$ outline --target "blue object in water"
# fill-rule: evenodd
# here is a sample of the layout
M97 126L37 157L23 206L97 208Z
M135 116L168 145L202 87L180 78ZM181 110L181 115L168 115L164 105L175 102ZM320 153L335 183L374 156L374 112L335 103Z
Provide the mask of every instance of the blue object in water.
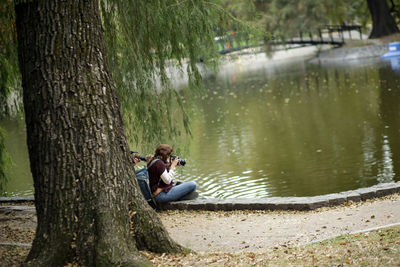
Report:
M393 42L388 45L389 52L385 53L382 57L383 58L395 57L400 56L400 42Z
M385 60L389 60L391 65L391 67L392 69L398 71L396 70L400 70L400 56L395 56L391 57L385 58Z

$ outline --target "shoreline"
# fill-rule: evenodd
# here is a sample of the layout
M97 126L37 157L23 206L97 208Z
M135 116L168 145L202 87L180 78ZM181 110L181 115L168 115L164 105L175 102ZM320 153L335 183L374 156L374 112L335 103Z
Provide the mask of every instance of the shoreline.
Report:
M159 206L157 210L194 210L217 211L252 210L267 210L282 211L286 210L303 211L311 211L319 208L339 206L349 202L359 202L391 195L396 193L400 193L400 182L390 182L375 185L370 187L330 194L308 197L283 197L257 198L236 198L226 199L204 198L198 198L193 200L179 201L167 203ZM30 203L34 203L34 197L0 197L0 204L4 205L8 203L15 204ZM0 211L3 209L0 205Z
M388 51L388 44L374 44L372 45L363 46L357 47L345 47L335 48L322 52L317 56L309 61L312 63L325 63L345 61L352 60L360 60L370 58L379 58Z

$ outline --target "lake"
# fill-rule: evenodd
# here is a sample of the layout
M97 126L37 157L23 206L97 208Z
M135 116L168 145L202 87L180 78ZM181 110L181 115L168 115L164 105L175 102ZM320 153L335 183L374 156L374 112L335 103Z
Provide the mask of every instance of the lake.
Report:
M400 180L400 72L389 62L377 58L324 65L309 63L308 58L274 61L263 59L254 61L239 59L223 65L218 75L207 75L204 80L206 91L204 95L195 99L194 113L191 122L193 135L191 140L181 140L189 146L183 156L188 160L186 166L177 168L180 180L195 180L198 184L198 190L201 196L219 198L293 196L312 196L356 189L382 183ZM0 124L7 131L6 145L15 163L8 172L10 177L1 195L24 196L33 195L32 179L30 175L23 120L2 120Z

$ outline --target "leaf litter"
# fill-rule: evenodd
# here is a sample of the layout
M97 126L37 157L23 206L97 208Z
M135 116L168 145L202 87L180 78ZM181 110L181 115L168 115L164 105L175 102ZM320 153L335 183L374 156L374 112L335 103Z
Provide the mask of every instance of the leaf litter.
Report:
M344 222L349 224L357 212L362 211L365 207L370 208L370 213L364 214L362 219L372 221L368 224L381 220L398 220L397 214L384 212L380 215L380 210L374 208L373 203L385 202L398 208L399 193L379 199L371 200L360 203L347 203L341 206L332 208L323 208L313 211L302 212L294 211L182 211L169 211L159 212L160 217L170 232L172 224L179 233L186 224L193 224L193 217L201 223L208 222L208 225L194 225L195 229L205 229L217 238L223 240L228 238L220 228L225 226L217 222L222 219L233 235L240 238L237 243L242 248L232 251L226 250L216 247L215 239L202 232L192 232L190 236L195 239L196 237L201 238L207 247L206 251L194 250L190 253L180 254L158 254L142 251L141 253L146 257L156 266L302 266L327 266L400 266L400 226L396 226L369 232L343 235L335 238L309 244L304 244L296 241L279 243L266 247L262 243L254 244L258 239L252 235L259 225L253 225L252 229L244 231L237 225L228 223L233 222L238 224L251 223L255 219L263 219L267 216L271 217L268 223L276 221L274 225L264 225L263 230L269 238L272 232L277 231L282 235L288 235L293 230L282 231L280 224L284 222L297 221L303 224L312 224L312 216L322 216L328 212L337 212L336 217L330 219L330 223L325 222L318 226L319 233L339 228L336 224ZM19 266L24 260L31 248L17 245L12 246L8 243L31 243L34 237L36 225L36 216L31 213L22 213L14 212L0 213L0 266ZM295 229L301 236L297 239L302 240L301 235L308 235L302 228ZM219 233L215 234L213 227L219 228ZM172 238L176 239L172 233Z

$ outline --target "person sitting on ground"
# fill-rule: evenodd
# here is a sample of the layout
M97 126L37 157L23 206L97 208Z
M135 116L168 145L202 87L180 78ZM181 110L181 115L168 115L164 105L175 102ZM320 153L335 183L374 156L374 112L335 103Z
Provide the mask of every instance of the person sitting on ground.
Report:
M148 169L150 188L157 203L162 203L180 200L184 200L196 198L199 195L196 191L197 185L194 181L174 183L175 175L175 167L179 165L179 158L170 159L173 151L172 147L166 144L161 144L156 148L154 156L149 159L147 163L148 167L152 161L157 160Z

